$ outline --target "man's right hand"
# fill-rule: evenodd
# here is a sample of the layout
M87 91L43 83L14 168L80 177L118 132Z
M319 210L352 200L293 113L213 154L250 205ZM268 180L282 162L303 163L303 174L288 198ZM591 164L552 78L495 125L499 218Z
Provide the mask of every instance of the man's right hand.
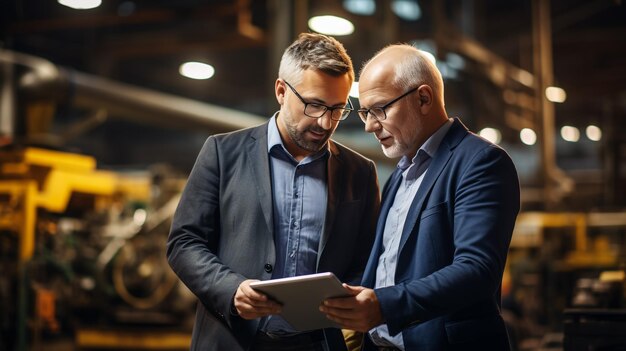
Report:
M249 320L275 314L279 314L281 311L281 305L267 297L267 295L258 292L250 287L250 283L259 280L244 280L239 286L234 297L234 306L238 314L243 318Z

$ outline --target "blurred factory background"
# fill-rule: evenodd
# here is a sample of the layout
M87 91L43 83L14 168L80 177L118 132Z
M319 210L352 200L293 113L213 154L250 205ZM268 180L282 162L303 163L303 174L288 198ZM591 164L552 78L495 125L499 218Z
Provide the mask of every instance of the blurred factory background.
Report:
M176 279L164 259L165 240L178 197L199 149L208 135L260 124L278 109L273 90L281 53L301 31L319 31L333 35L346 46L357 68L384 45L405 41L432 54L445 79L448 115L461 117L471 130L505 147L516 163L522 183L522 209L514 234L503 284L503 310L515 350L624 350L626 343L626 134L622 130L626 116L626 5L620 0L342 0L149 0L4 0L0 4L0 350L88 349L187 349L195 299ZM365 133L357 115L342 121L335 138L377 161L382 185L395 165L384 157L374 137Z

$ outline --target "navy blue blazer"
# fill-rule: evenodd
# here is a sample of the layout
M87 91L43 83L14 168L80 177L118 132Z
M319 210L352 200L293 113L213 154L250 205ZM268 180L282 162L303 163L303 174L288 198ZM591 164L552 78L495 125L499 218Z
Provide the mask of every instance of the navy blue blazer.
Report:
M390 334L402 333L406 350L510 350L505 324L500 314L501 281L515 220L520 208L520 192L518 176L512 160L504 150L472 133L456 118L433 158L409 210L400 242L397 268L395 274L395 285L375 290ZM364 275L363 285L371 288L375 286L376 269L382 246L383 231L388 213L401 180L401 173L397 169L383 188L383 200L377 228L376 239ZM374 349L369 336L365 341L364 350Z
M274 236L272 194L267 137L268 123L260 126L209 137L200 152L188 180L175 214L167 244L167 258L172 269L199 300L192 338L191 350L247 350L252 345L260 320L245 320L231 312L233 297L240 283L246 279L270 280L276 259ZM340 280L353 284L359 284L374 239L376 222L380 201L374 162L329 139L329 156L327 162L327 176L328 198L324 229L321 234L317 266L317 272L333 272ZM325 329L325 335L331 350L346 350L341 330L335 328Z

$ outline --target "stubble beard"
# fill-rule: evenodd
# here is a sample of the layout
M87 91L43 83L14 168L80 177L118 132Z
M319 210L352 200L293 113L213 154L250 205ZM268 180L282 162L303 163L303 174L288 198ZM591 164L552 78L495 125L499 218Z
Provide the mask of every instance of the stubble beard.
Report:
M301 132L298 131L297 128L288 124L287 126L287 130L290 137L298 147L304 150L311 152L316 152L320 150L327 142L330 137L331 133L322 129L312 128L307 128ZM312 131L318 133L326 133L325 137L319 141L309 140L305 140L305 133L308 131Z
M394 140L394 142L391 146L387 147L383 145L381 145L382 150L386 157L394 159L395 158L399 158L403 156L404 154L404 148Z

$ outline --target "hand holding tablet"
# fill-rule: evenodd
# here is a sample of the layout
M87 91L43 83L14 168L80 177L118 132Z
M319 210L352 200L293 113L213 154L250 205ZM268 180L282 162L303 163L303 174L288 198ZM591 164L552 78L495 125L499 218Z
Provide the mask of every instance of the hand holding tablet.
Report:
M267 295L283 305L281 316L294 328L300 331L304 331L330 327L340 328L339 326L327 318L319 309L320 304L327 298L349 296L351 295L332 272L321 273L301 276L262 281L252 282L250 287Z

